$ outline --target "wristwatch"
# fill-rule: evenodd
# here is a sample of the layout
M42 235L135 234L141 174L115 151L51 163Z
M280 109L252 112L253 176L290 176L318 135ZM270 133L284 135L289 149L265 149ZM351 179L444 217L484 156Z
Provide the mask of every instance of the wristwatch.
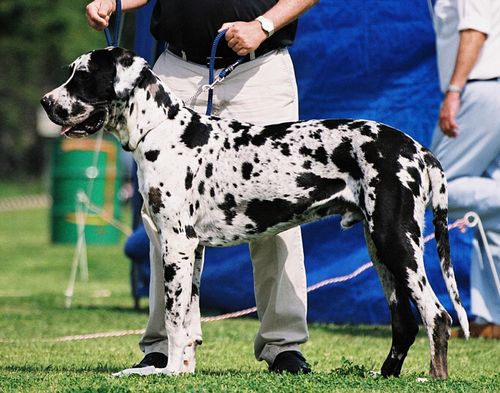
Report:
M259 22L260 22L262 30L267 33L268 39L274 32L274 23L269 19L263 16L260 16L255 19L255 20Z
M451 92L461 94L463 90L464 89L458 86L459 85L449 84L446 91L449 92Z

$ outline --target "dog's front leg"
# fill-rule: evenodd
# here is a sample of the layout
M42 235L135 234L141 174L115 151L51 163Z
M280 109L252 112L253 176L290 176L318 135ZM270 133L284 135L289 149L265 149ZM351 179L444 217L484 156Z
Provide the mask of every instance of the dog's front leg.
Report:
M195 238L189 238L183 233L176 234L171 232L163 241L163 251L162 249L165 284L165 320L168 339L168 345L169 349L168 358L168 364L165 370L166 374L176 374L188 371L193 372L195 368L187 370L184 367L184 354L186 349L190 343L190 333L187 327L186 318L189 304L191 300L195 251L199 241Z
M183 373L192 373L195 371L196 363L196 349L202 342L201 316L199 304L201 272L202 272L204 257L204 246L199 245L196 250L195 255L195 262L193 272L193 277L191 297L186 316L185 323L184 323L189 335L189 341L184 353L183 368Z

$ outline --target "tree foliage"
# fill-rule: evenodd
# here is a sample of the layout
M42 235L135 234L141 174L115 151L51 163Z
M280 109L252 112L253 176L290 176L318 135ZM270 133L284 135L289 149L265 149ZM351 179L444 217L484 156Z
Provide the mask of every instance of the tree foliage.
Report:
M40 139L36 131L36 112L39 107L39 101L43 94L60 84L68 77L66 66L79 55L94 48L106 46L104 34L93 30L87 25L84 12L88 0L1 0L0 7L0 178L24 175L37 176L40 172L44 158Z

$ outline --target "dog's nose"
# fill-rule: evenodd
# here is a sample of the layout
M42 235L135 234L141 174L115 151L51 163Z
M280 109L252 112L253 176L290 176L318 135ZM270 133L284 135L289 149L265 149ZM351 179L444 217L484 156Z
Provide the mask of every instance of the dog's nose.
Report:
M45 95L41 100L40 102L42 106L45 110L46 112L50 112L49 111L53 102L53 100L47 95Z

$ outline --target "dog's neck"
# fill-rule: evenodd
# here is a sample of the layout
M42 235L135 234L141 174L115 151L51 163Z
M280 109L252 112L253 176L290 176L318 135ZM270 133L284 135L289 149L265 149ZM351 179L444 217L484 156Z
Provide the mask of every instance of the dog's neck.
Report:
M134 151L140 143L150 131L156 128L162 123L166 122L173 119L184 105L182 101L175 96L165 83L148 68L144 68L135 86L128 96L126 100L119 101L113 106L109 124L110 129L114 128L125 150Z

